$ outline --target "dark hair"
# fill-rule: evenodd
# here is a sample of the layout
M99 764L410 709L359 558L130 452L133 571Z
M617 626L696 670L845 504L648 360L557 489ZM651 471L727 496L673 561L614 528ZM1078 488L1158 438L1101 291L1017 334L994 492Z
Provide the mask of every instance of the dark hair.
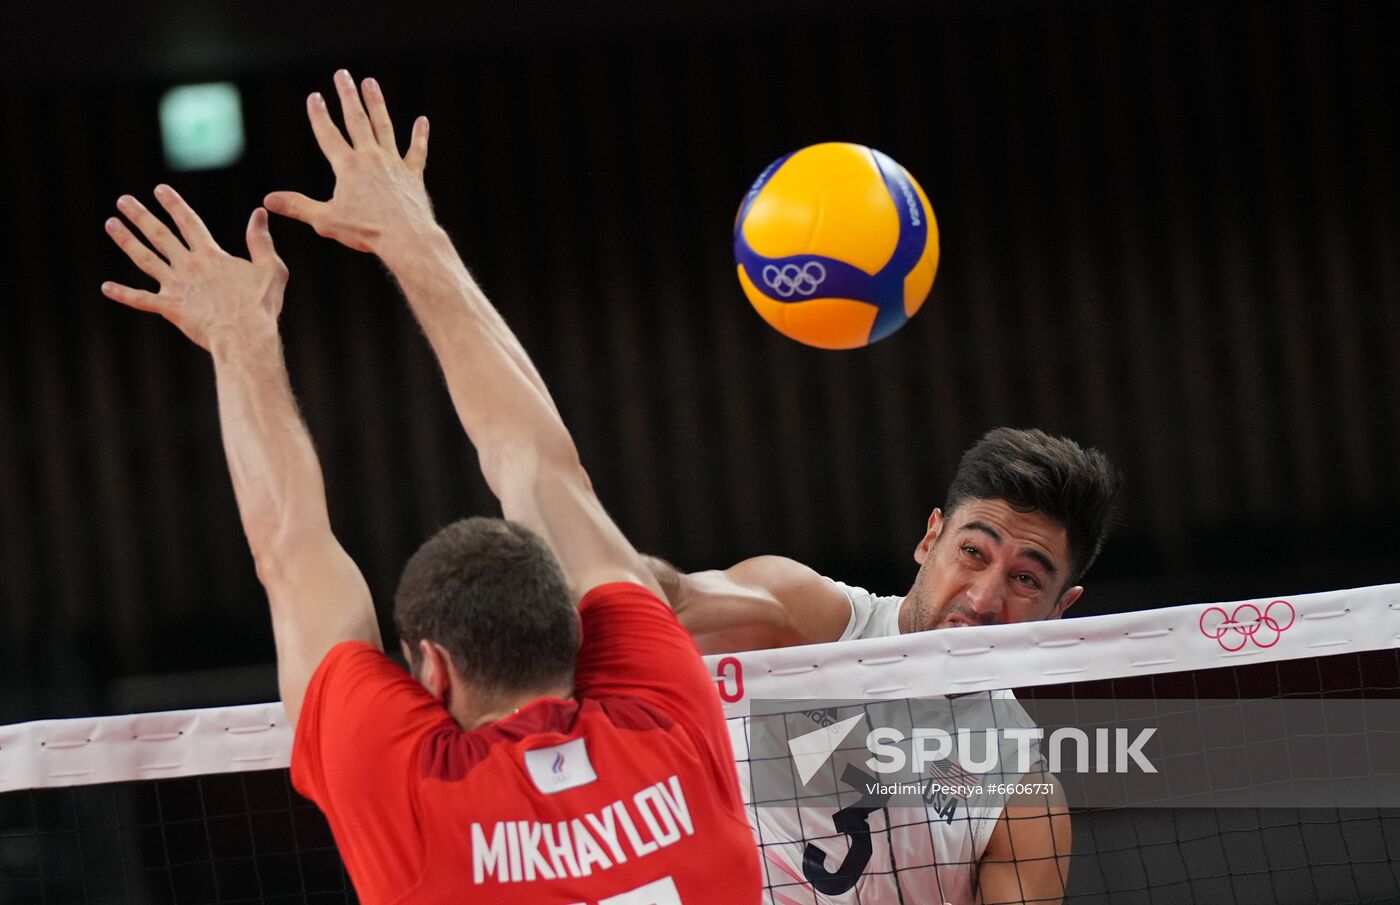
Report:
M1085 449L1071 439L1052 437L1037 429L1002 428L992 429L963 454L945 501L945 514L950 515L967 499L1003 500L1019 511L1039 511L1064 524L1067 531L1072 570L1065 586L1077 583L1098 555L1112 523L1121 476L1098 449Z
M576 607L562 571L547 545L526 527L501 519L474 517L450 523L422 545L405 566L395 597L395 621L401 638L408 644L415 669L419 660L418 641L428 639L447 649L462 677L488 693L545 690L562 681L571 682L578 642Z

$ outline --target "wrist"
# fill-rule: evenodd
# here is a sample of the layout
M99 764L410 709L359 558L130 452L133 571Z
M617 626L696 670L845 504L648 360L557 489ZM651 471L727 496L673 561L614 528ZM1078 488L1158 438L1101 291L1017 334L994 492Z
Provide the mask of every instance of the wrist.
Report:
M275 318L263 315L252 315L247 317L212 325L207 333L207 348L216 361L227 360L237 357L244 357L262 351L280 355L280 336Z
M413 268L420 262L436 257L445 246L449 252L453 250L451 242L444 229L432 219L405 222L400 228L386 231L379 236L372 249L390 271L396 275Z

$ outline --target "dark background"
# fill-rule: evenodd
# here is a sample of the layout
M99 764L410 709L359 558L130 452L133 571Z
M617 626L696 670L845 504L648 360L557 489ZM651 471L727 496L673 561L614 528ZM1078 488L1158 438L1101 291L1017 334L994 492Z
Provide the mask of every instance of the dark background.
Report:
M101 231L118 195L172 180L233 250L251 208L275 187L327 195L332 181L305 122L303 100L340 66L380 79L401 126L422 111L434 120L427 185L466 259L535 358L571 426L601 496L637 545L688 568L719 567L754 553L785 553L841 579L900 594L913 576L912 550L963 449L993 425L1038 426L1104 449L1126 473L1124 525L1108 545L1076 614L1364 585L1400 579L1394 514L1400 501L1400 278L1394 42L1388 5L1379 3L941 3L559 4L345 7L257 2L48 6L7 11L0 65L0 191L11 236L3 242L4 318L0 323L0 721L263 699L273 695L271 631L225 473L208 358L165 323L103 300L102 279L146 284ZM292 276L283 324L293 382L323 459L335 529L365 572L385 619L399 567L422 539L455 516L495 512L422 337L377 264L284 221L273 229ZM767 162L821 140L853 140L883 149L916 175L933 202L942 234L942 262L929 304L902 332L868 349L842 353L804 349L771 330L748 308L733 273L729 239L738 199ZM229 79L242 90L248 154L230 170L172 175L163 166L155 107L162 92L180 82Z

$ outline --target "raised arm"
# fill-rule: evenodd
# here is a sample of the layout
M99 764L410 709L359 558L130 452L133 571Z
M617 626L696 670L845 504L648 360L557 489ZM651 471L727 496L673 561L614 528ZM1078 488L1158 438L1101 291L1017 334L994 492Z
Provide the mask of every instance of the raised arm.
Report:
M780 556L759 556L742 561L728 569L683 573L666 561L651 556L646 559L682 624L689 630L703 654L771 648L839 640L849 621L852 611L844 594L830 581L800 562Z
M416 120L407 153L400 157L383 95L374 80L365 80L363 101L347 71L337 72L335 83L345 121L345 134L332 122L323 97L314 93L308 100L308 113L317 141L337 176L333 199L322 203L291 192L274 192L265 199L270 210L306 222L322 235L381 258L398 281L441 364L458 416L479 454L482 472L506 515L541 534L553 550L577 596L606 581L635 581L660 592L654 577L596 499L573 442L537 372L518 341L482 293L434 217L423 181L428 135L427 119Z
M102 285L105 296L130 307L161 314L213 357L224 447L245 533L270 603L278 660L279 687L289 718L295 725L307 684L327 650L342 640L360 640L381 644L369 591L360 571L338 543L330 528L320 464L293 400L277 326L288 272L274 249L264 209L255 210L246 229L250 261L222 252L194 211L168 186L159 186L155 196L177 225L178 237L135 198L123 195L117 205L151 245L147 247L115 216L105 223L109 234L141 271L160 283L158 294L109 282Z

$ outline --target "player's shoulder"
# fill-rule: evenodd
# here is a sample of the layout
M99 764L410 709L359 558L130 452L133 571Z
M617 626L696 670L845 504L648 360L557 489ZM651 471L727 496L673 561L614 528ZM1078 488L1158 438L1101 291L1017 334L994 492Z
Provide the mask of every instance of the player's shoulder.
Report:
M309 708L314 711L329 706L343 715L361 707L382 707L392 701L407 708L415 709L435 703L431 696L403 667L387 656L380 647L361 640L347 640L334 645L324 656L311 677L303 704L303 714Z
M332 798L355 800L358 788L371 787L389 771L411 767L423 739L437 732L458 728L450 713L417 680L375 646L359 641L346 641L333 647L319 665L308 687L296 724L291 761L293 783L300 791L323 804Z
M859 586L829 578L824 578L841 596L849 606L849 618L839 640L850 640L863 638L888 637L900 634L898 617L904 598L898 595L879 595Z
M363 640L346 640L335 644L326 653L318 666L319 670L328 671L343 669L364 670L372 670L380 668L385 664L393 665L392 659L388 657L380 647Z
M624 639L631 644L650 642L654 644L673 643L682 639L688 646L691 642L689 635L682 626L671 606L651 588L629 581L611 581L591 587L580 600L578 608L585 648L594 648L599 641L610 646Z

